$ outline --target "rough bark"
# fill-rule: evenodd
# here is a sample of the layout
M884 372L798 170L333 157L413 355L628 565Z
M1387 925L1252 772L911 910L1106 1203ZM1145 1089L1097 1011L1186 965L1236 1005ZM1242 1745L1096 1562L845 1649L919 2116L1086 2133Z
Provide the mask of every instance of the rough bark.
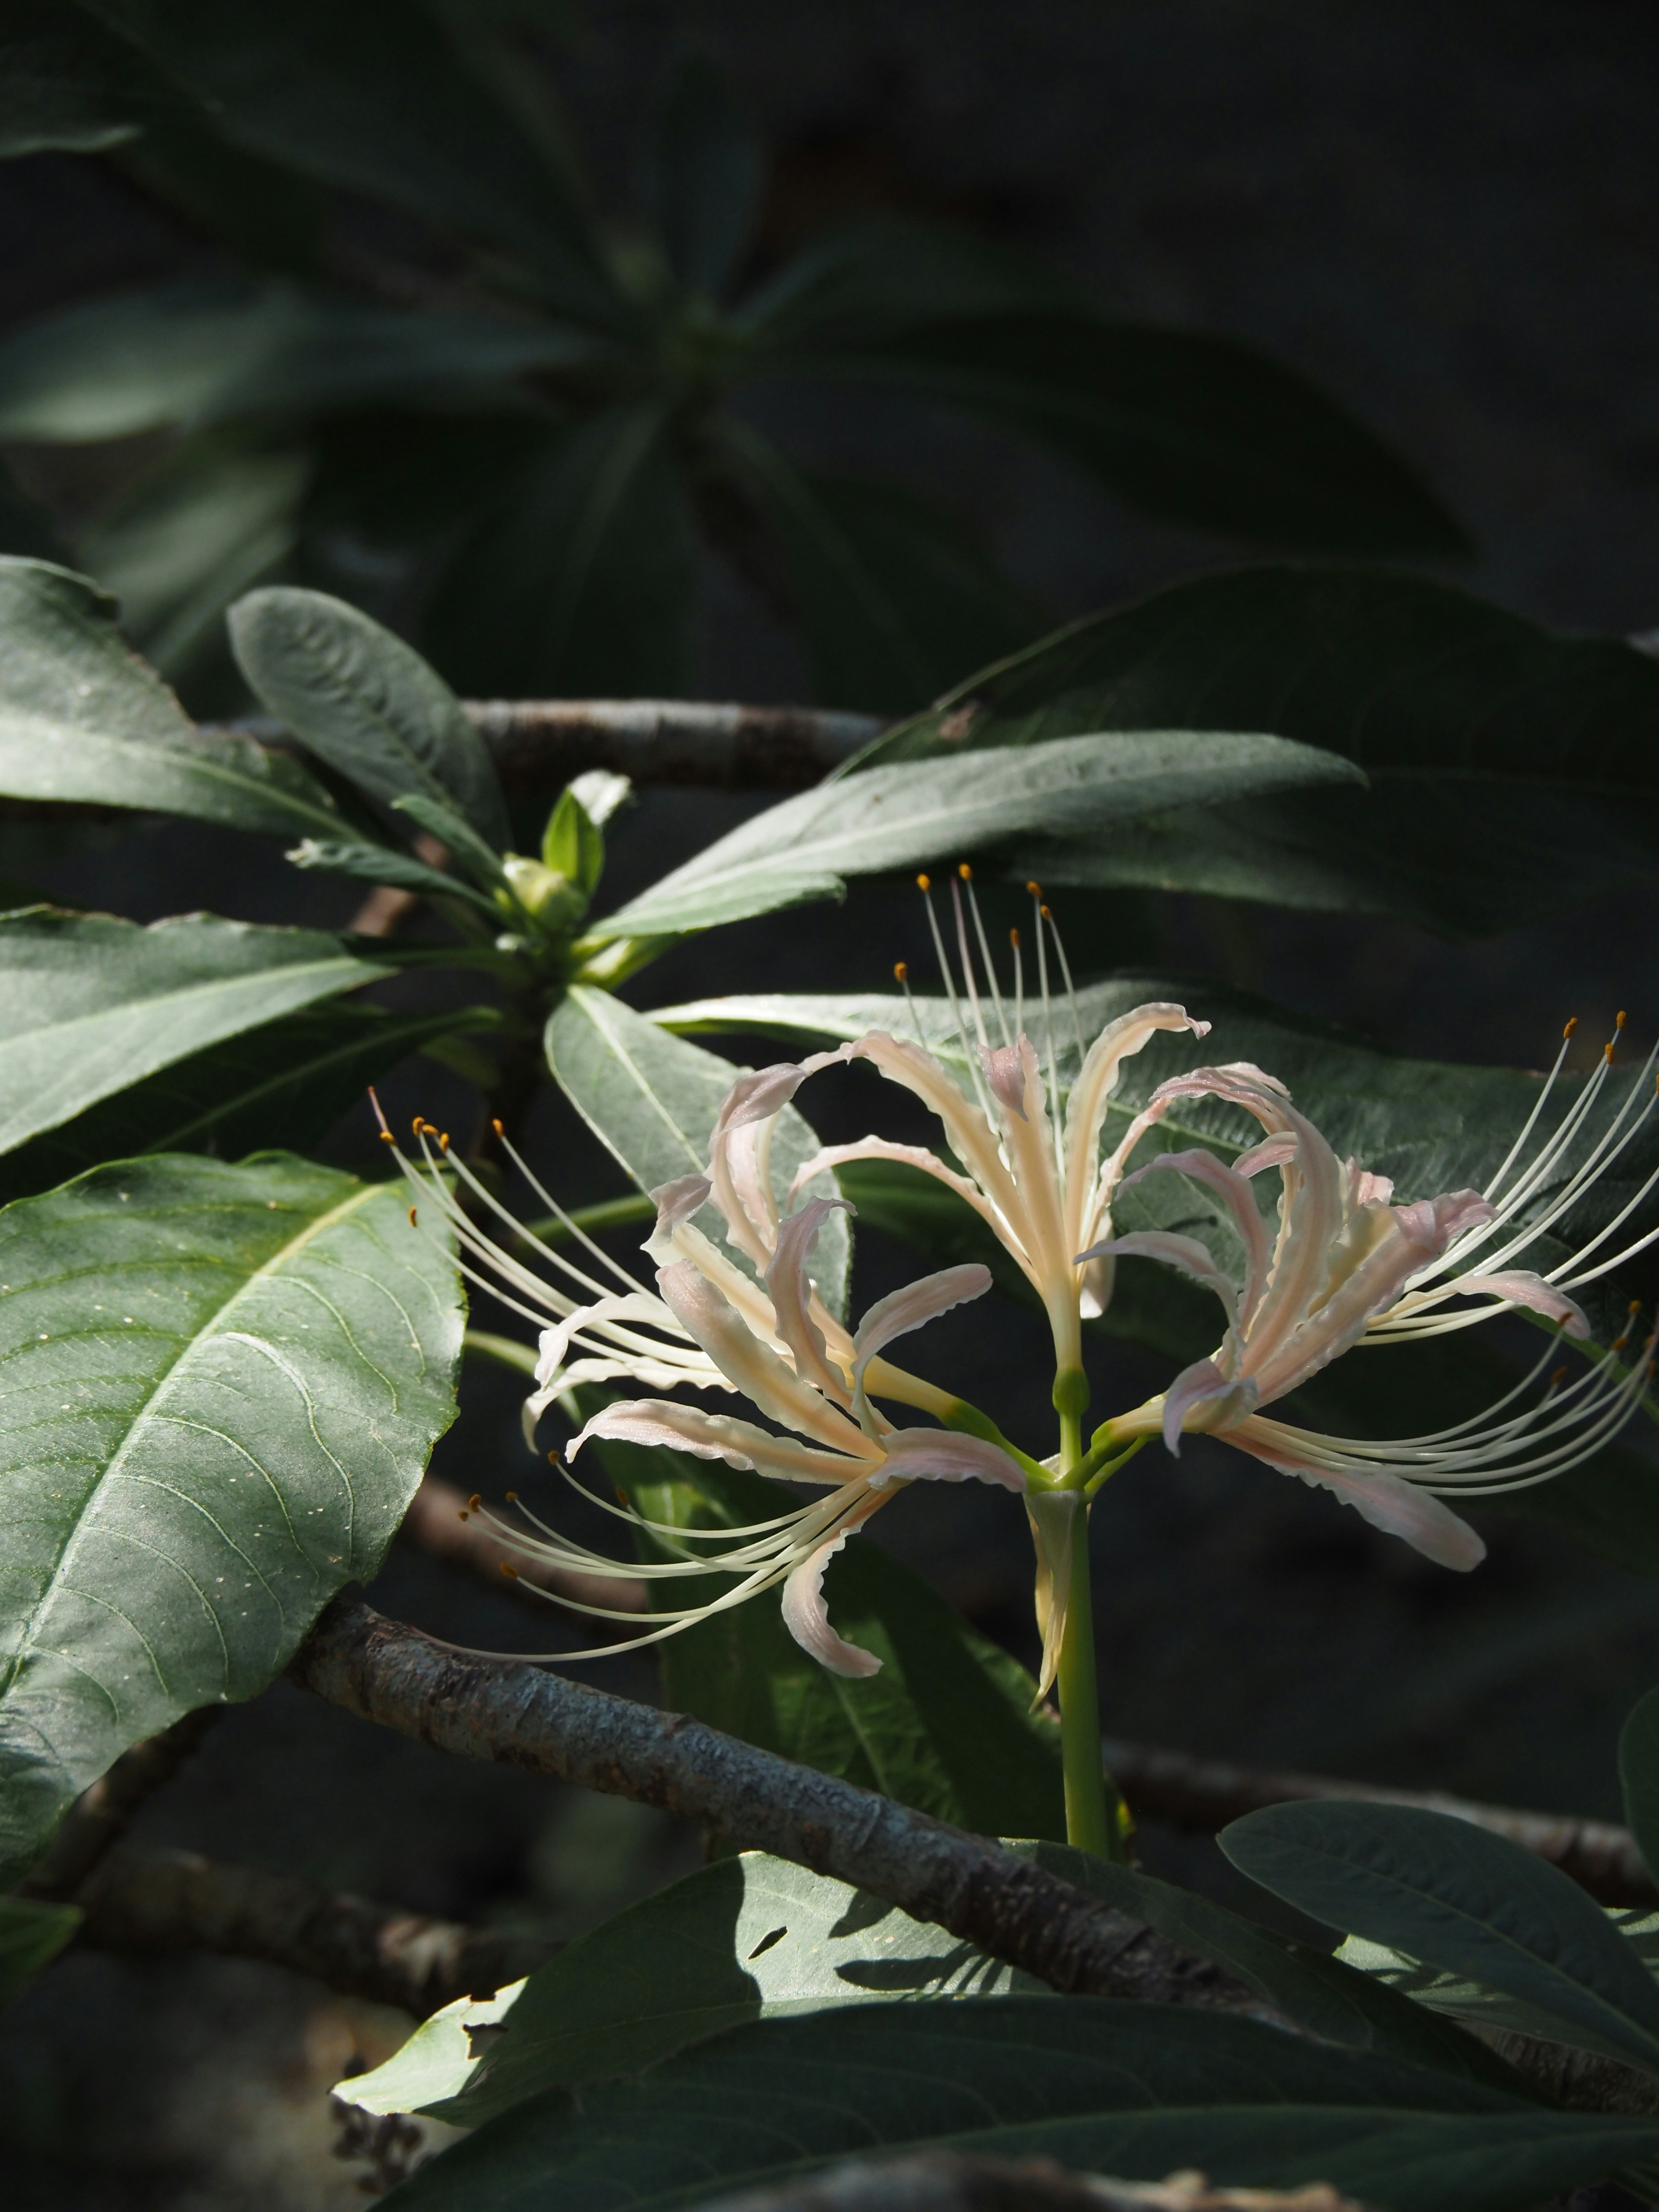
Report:
M1045 2159L1019 2160L936 2152L886 2161L852 2160L805 2180L719 2200L705 2212L1358 2212L1328 2185L1314 2184L1289 2191L1212 2187L1201 2173L1176 2173L1162 2182L1137 2182L1068 2171Z
M21 1894L44 1901L64 1901L74 1899L112 1848L119 1842L134 1815L153 1793L168 1781L197 1747L224 1709L211 1705L183 1717L166 1730L125 1752L102 1777L82 1793L67 1814L44 1856L17 1886Z
M639 784L692 784L732 789L786 792L810 787L874 736L882 724L869 716L789 706L771 708L656 700L466 702L466 712L489 744L506 788L519 793L552 793L583 770L599 768L626 774Z

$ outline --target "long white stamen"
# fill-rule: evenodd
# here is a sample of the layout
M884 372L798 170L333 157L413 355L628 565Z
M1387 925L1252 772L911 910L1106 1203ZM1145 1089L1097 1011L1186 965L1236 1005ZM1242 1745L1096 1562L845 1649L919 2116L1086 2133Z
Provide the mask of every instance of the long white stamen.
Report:
M975 1098L994 1128L997 1121L981 1065L957 993L954 975L931 898L931 880L925 873L916 879L923 893L927 918L945 994L951 1011L960 1055L966 1066Z
M1018 1030L1011 1035L1000 985L970 872L964 862L958 870L958 875L968 886L968 900L986 975L988 992L994 1008L1003 1047L1012 1047Z

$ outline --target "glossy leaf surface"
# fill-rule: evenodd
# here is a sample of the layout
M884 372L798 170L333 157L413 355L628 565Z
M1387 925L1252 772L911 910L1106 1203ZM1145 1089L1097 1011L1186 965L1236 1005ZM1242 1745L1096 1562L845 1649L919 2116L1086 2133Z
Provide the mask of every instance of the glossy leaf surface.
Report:
M1075 1998L1062 2002L1013 1997L994 2003L897 2006L740 2027L629 2084L586 2091L577 2111L557 2092L504 2117L425 2166L400 2189L409 2212L527 2212L556 2198L566 2212L678 2206L803 2179L839 2158L916 2148L1048 2158L1084 2172L1153 2175L1198 2166L1216 2183L1289 2188L1321 2179L1382 2212L1509 2212L1659 2146L1659 2124L1638 2119L1554 2112L1443 2075L1300 2041L1262 2025L1201 2012Z
M320 932L267 928L205 916L179 916L146 928L116 917L37 908L0 917L0 1150L9 1150L162 1068L245 1030L386 975L389 969L348 954L337 939Z
M845 878L927 862L939 863L1023 833L1064 824L1069 836L1099 836L1116 823L1165 808L1184 796L1285 788L1303 783L1352 781L1356 772L1336 757L1277 738L1222 732L1144 728L1133 733L1070 738L1026 748L972 752L957 758L881 765L785 800L727 834L592 928L594 937L651 934L700 928L816 898L838 896Z
M0 1468L11 1504L0 1539L0 1881L14 1881L36 1855L70 1801L126 1748L197 1706L250 1698L280 1671L326 1599L345 1583L370 1578L420 1480L433 1442L451 1420L463 1314L457 1273L443 1252L409 1224L402 1186L374 1186L281 1155L238 1167L178 1154L120 1163L0 1212L0 1342L10 1381L0 1413Z

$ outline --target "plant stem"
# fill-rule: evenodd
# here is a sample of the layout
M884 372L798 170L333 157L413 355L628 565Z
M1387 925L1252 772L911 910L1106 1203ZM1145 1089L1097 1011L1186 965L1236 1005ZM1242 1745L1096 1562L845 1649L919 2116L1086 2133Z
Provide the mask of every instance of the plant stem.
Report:
M1073 1539L1066 1618L1057 1667L1061 1721L1062 1761L1068 1842L1108 1860L1121 1860L1124 1855L1117 1825L1109 1802L1101 1746L1088 1538L1089 1504L1079 1498Z

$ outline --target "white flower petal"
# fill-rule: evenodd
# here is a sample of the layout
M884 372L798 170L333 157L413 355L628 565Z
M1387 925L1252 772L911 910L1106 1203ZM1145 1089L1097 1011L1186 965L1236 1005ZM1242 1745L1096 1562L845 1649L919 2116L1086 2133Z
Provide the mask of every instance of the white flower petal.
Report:
M830 1626L822 1590L824 1572L830 1559L844 1547L851 1530L847 1528L813 1552L785 1579L781 1606L785 1626L795 1641L830 1672L850 1679L866 1679L880 1671L883 1662L877 1656L840 1638Z
M1510 1304L1525 1306L1565 1325L1566 1334L1577 1340L1586 1340L1590 1334L1589 1321L1577 1304L1563 1291L1531 1270L1515 1270L1490 1274L1474 1274L1456 1277L1443 1286L1446 1291L1468 1295L1485 1294L1495 1295Z
M1227 1311L1230 1326L1237 1326L1238 1316L1238 1295L1236 1285L1219 1267L1206 1247L1196 1239L1172 1231L1135 1231L1103 1242L1078 1256L1079 1262L1115 1256L1142 1256L1171 1265L1215 1292Z
M797 1375L841 1403L847 1401L847 1380L834 1370L828 1360L824 1338L810 1310L811 1288L806 1272L813 1245L824 1219L833 1210L855 1211L847 1200L817 1198L781 1222L773 1257L766 1273L766 1281L776 1317L777 1333L792 1353Z
M1471 1571L1486 1555L1486 1546L1476 1532L1431 1492L1387 1472L1352 1475L1336 1472L1313 1459L1299 1457L1297 1447L1301 1432L1278 1422L1249 1420L1227 1432L1225 1440L1281 1472L1296 1475L1312 1486L1322 1487L1356 1510L1373 1525L1401 1539L1437 1564L1459 1571ZM1322 1440L1309 1434L1307 1444L1316 1446Z
M872 1488L882 1488L890 1480L981 1480L1023 1492L1026 1486L1024 1473L1007 1453L984 1439L952 1431L914 1428L895 1431L882 1439L885 1450L884 1464L870 1479Z
M898 1337L914 1330L956 1307L981 1297L993 1286L991 1271L981 1263L965 1263L923 1277L879 1299L868 1309L859 1325L854 1339L854 1351L860 1376L867 1361Z
M1212 1358L1194 1363L1178 1376L1165 1395L1162 1421L1164 1441L1173 1456L1179 1456L1181 1434L1188 1427L1201 1432L1224 1432L1253 1411L1259 1396L1253 1378L1225 1376ZM1204 1419L1194 1420L1192 1416L1205 1408Z
M811 1449L792 1437L778 1437L743 1419L659 1400L639 1400L614 1403L592 1418L567 1449L567 1457L573 1459L590 1437L609 1438L651 1446L664 1446L778 1478L841 1485L861 1472L860 1463Z
M720 1369L766 1415L827 1446L866 1459L878 1457L878 1448L869 1442L849 1417L823 1398L755 1335L736 1309L693 1263L681 1261L659 1272L657 1282L665 1299L684 1327Z

